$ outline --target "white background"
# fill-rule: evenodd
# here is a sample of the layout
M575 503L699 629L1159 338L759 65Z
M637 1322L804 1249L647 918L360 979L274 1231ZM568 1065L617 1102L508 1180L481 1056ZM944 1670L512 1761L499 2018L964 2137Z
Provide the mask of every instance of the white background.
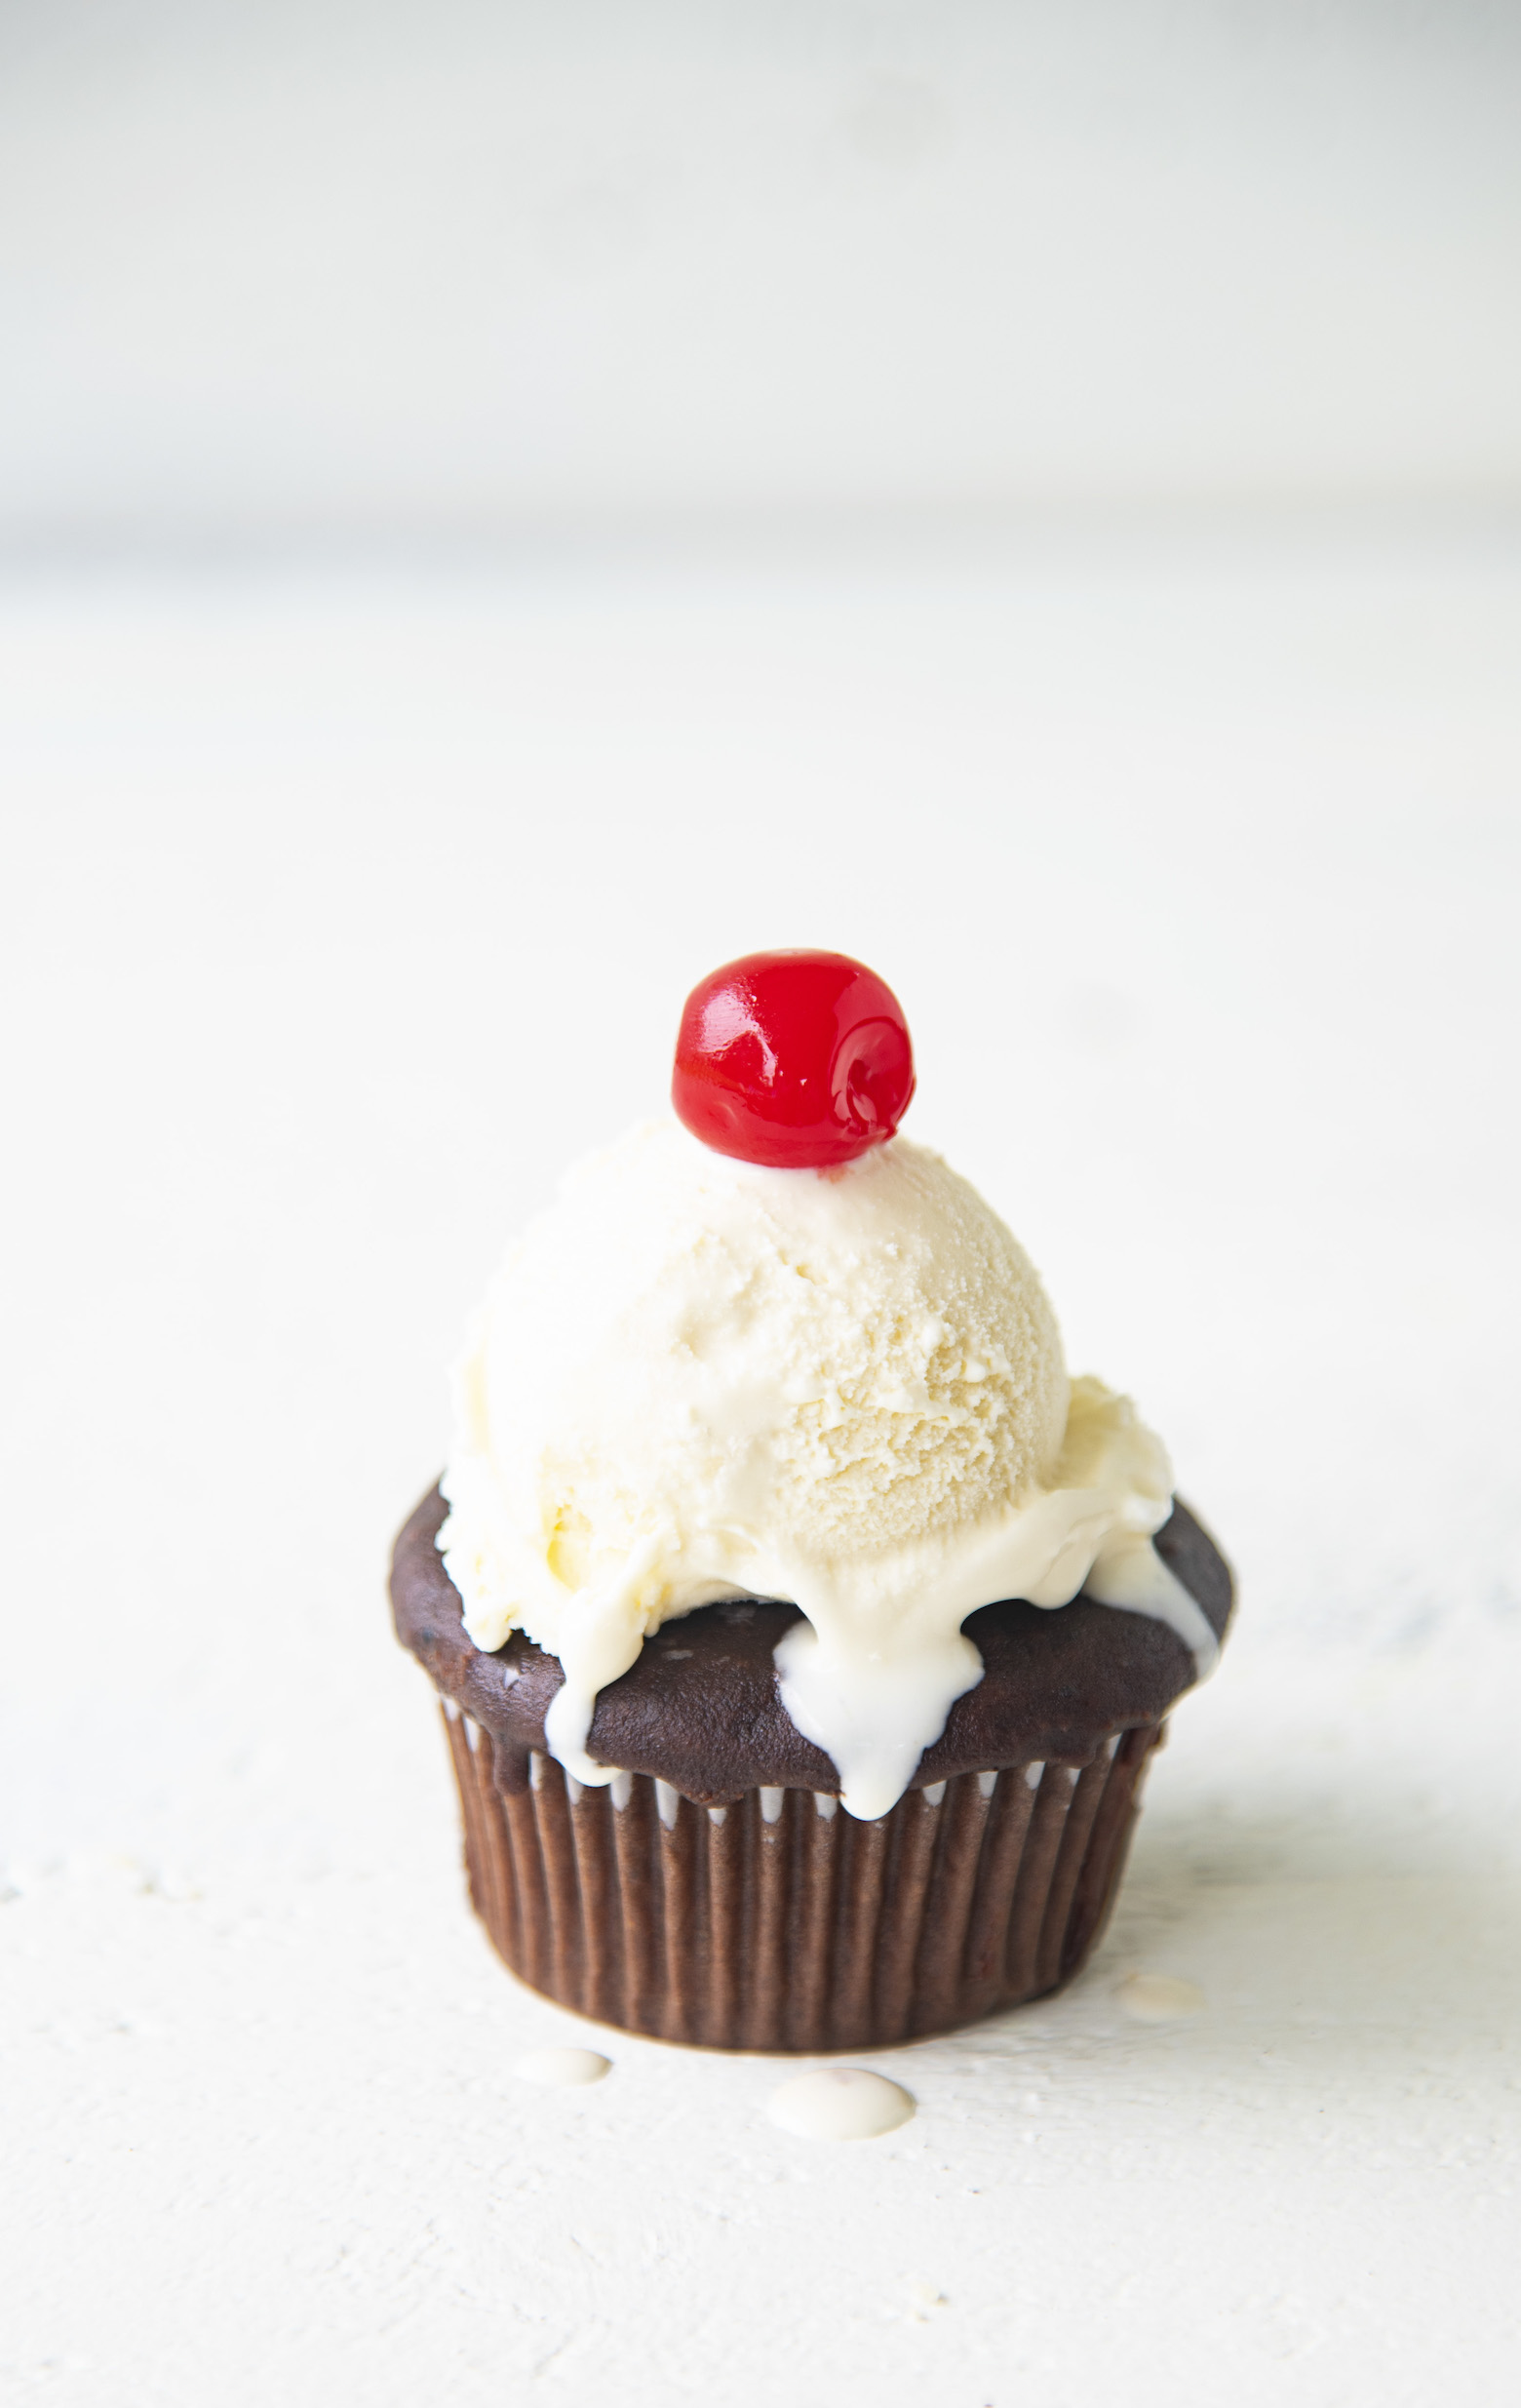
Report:
M1509 0L6 0L0 33L0 526L40 535L503 526L546 517L1061 499L1514 491L1521 478L1521 15Z
M7 1553L0 1802L8 2087L1 2395L89 2404L603 2401L984 2408L1089 2397L1335 2407L1512 2398L1520 2080L1514 1710L1521 1660L1515 1090L1520 753L1514 13L1470 7L436 11L133 6L3 15L0 760L5 812ZM515 2081L521 2049L578 2032L501 1972L464 1908L447 1766L423 1683L386 1635L386 1546L445 1448L445 1366L494 1256L571 1154L661 1104L680 1000L713 963L770 941L839 944L879 967L906 1002L921 1069L913 1118L1001 1207L1047 1275L1074 1362L1135 1391L1241 1574L1241 1626L1156 1769L1121 1914L1088 1975L1062 2000L888 2059L919 2112L882 2142L811 2150L763 2120L777 2067L604 2036L613 2074L570 2100ZM1116 1986L1135 1967L1198 1983L1204 2011L1169 2028L1127 2022Z

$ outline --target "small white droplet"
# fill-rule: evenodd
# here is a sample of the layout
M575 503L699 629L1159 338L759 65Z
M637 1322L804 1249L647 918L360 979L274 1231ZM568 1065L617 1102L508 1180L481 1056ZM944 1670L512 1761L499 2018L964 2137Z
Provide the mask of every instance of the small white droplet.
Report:
M938 1807L943 1801L948 1784L944 1780L925 1787L921 1793L925 1804L931 1807Z
M759 1792L761 1816L764 1823L772 1825L779 1821L782 1813L785 1794L781 1786L761 1785Z
M827 1821L833 1819L837 1811L838 1800L832 1794L822 1793L814 1793L814 1801L817 1813L820 1818Z
M614 1776L609 1786L610 1798L614 1809L620 1812L628 1806L632 1796L634 1775L626 1770L620 1770Z
M590 2085L603 2079L611 2069L611 2061L596 2051L572 2047L560 2047L528 2052L517 2061L514 2071L519 2078L544 2087L568 2088Z
M864 2069L832 2067L800 2074L783 2083L772 2095L767 2108L770 2121L781 2129L806 2139L844 2141L880 2136L907 2122L916 2111L913 2097L897 2083Z
M995 1789L998 1776L996 1769L979 1772L977 1777L980 1796L985 1800L991 1798Z
M661 1823L668 1830L673 1829L677 1821L680 1802L680 1795L673 1786L657 1779L655 1785L657 1807Z
M1125 2011L1134 2019L1147 2023L1160 2023L1191 2017L1201 2011L1205 2003L1203 1993L1195 1984L1185 1979L1156 1974L1139 1973L1131 1976L1119 1986L1118 1996Z

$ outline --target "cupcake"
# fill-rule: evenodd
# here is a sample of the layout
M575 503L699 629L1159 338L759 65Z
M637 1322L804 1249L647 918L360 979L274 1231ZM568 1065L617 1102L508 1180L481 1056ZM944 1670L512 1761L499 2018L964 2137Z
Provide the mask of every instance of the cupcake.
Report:
M563 2006L661 2038L726 2048L853 2050L948 2029L1060 1988L1086 1960L1113 1902L1148 1763L1174 1699L1212 1668L1233 1604L1230 1573L1204 1528L1174 1496L1166 1452L1130 1403L1093 1377L1069 1378L1055 1318L1034 1268L998 1216L943 1161L895 1132L915 1086L908 1028L890 989L845 956L798 952L751 956L712 974L688 1000L678 1038L673 1119L641 1126L581 1165L506 1256L458 1366L450 1463L398 1537L391 1579L397 1631L437 1687L460 1793L471 1901L511 1970Z

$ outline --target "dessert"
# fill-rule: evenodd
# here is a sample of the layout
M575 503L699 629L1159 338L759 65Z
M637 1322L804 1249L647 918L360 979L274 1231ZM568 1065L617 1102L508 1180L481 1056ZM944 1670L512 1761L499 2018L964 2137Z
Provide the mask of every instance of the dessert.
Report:
M506 1257L456 1373L456 1435L447 1474L399 1537L391 1583L399 1632L439 1688L460 1786L472 1899L509 1965L566 2005L670 2039L768 2048L861 2047L955 2025L1070 1979L1093 1944L1118 1879L1142 1771L1174 1698L1211 1667L1232 1606L1229 1573L1204 1530L1173 1497L1166 1454L1126 1399L1066 1370L1056 1321L1033 1265L998 1217L944 1162L895 1133L915 1085L907 1026L890 989L841 955L756 955L713 974L689 998L678 1042L673 1121L645 1125L583 1164Z

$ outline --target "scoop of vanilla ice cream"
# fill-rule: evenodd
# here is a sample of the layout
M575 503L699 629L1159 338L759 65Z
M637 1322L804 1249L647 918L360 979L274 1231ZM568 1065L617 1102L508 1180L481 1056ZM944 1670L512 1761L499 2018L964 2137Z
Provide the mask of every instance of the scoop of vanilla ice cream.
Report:
M698 1605L744 1594L796 1599L806 1616L778 1650L784 1699L800 1728L834 1755L852 1812L885 1812L982 1663L958 1625L975 1606L1011 1594L1066 1602L1104 1550L1139 1543L1165 1582L1149 1541L1169 1508L1166 1458L1121 1399L1082 1382L1073 1415L1056 1321L1033 1265L995 1213L936 1156L899 1137L829 1171L765 1168L713 1153L672 1121L646 1125L580 1165L505 1259L456 1375L456 1438L444 1486L452 1511L439 1538L476 1644L493 1650L516 1626L562 1659L566 1674L546 1734L557 1757L584 1782L612 1777L585 1754L596 1692L630 1667L648 1632Z

